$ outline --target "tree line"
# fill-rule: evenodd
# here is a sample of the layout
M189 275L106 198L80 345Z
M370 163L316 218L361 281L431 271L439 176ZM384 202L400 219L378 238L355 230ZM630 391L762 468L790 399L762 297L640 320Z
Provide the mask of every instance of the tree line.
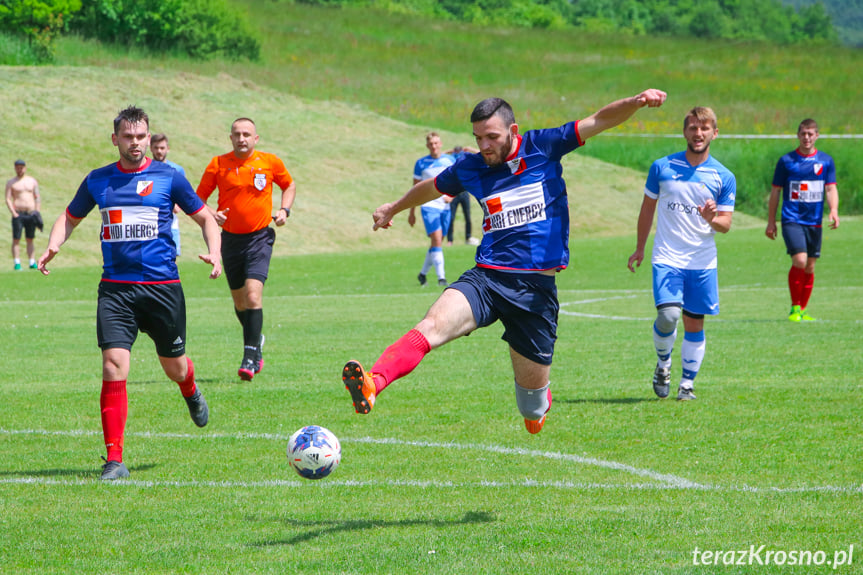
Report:
M34 59L40 62L51 61L53 54L53 42L59 35L70 32L111 44L136 46L155 51L165 51L201 59L216 58L257 60L260 55L260 43L253 33L247 18L225 0L160 0L156 2L133 0L0 0L0 32L24 40Z

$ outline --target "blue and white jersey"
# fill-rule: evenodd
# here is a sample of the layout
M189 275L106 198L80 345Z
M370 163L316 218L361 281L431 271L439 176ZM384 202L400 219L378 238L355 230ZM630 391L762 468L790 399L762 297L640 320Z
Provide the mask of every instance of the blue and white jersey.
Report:
M178 171L181 175L186 176L184 168L178 164L172 161L165 159L163 163L167 164L168 165Z
M710 198L716 202L718 212L733 212L736 193L736 178L731 172L711 156L704 162L694 167L686 160L686 152L679 152L655 161L650 167L644 194L657 201L657 225L653 248L652 263L669 265L680 269L700 270L717 268L717 254L714 238L715 232L697 210Z
M454 155L444 154L437 158L433 158L429 155L422 157L415 163L414 172L414 180L420 181L437 176L442 171L447 167L453 165L457 159ZM422 208L431 208L440 210L449 209L447 202L441 197L422 204Z
M774 172L773 185L783 189L781 221L805 225L820 226L822 222L826 185L836 184L835 163L830 155L816 150L812 155L804 156L795 150L779 158Z
M102 281L129 283L168 283L180 281L175 261L176 250L171 231L173 205L177 203L186 214L193 214L204 208L204 203L195 193L188 180L168 165L149 160L140 171L126 172L116 163L92 171L84 180L67 208L67 213L77 219L85 218L93 208L99 206L101 218L100 235L104 263Z
M484 211L483 229L484 234L476 255L477 266L498 269L538 271L563 269L568 265L569 209L565 183L562 177L561 157L584 144L578 134L576 123L570 122L558 128L529 131L518 137L518 149L500 166L488 167L480 154L469 154L439 174L434 181L439 192L453 196L465 190L478 199Z

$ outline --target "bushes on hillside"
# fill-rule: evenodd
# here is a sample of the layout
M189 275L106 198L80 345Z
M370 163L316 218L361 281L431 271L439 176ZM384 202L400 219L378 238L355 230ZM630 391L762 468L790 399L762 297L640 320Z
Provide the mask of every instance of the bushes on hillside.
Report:
M309 4L373 6L391 11L408 12L472 23L547 28L574 27L593 32L620 31L637 35L650 34L732 39L765 40L780 43L791 43L807 40L836 42L837 33L824 6L820 2L797 10L777 0L437 0L295 0Z
M4 42L5 47L13 47L17 57L28 63L35 63L49 61L53 58L53 39L63 32L68 16L81 9L81 0L19 0L14 2L0 2L0 31L13 36Z
M70 27L82 35L110 43L139 46L155 51L167 51L187 54L192 57L205 59L214 57L257 60L260 55L260 44L252 34L250 25L244 15L229 7L225 0L162 0L155 2L132 0L83 0L81 9L70 22Z

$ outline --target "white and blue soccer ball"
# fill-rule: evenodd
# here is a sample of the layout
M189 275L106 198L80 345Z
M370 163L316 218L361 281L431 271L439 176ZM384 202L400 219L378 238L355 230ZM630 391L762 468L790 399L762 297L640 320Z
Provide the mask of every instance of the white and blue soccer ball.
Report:
M332 432L322 426L310 425L297 430L289 439L287 449L287 456L289 464L301 477L309 479L321 479L332 473L340 463L341 455L341 449L339 440Z

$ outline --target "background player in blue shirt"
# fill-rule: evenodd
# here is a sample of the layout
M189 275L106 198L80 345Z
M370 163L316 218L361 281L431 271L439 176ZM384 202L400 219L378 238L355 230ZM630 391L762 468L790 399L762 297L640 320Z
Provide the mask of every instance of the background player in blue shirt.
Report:
M792 305L788 320L795 322L814 320L806 311L813 287L815 265L819 257L822 240L822 222L825 199L829 209L830 229L839 228L838 203L838 193L834 162L831 156L814 148L820 132L814 119L806 119L799 125L797 134L799 145L797 149L781 157L776 166L768 206L768 222L765 233L768 238L775 239L777 234L776 215L781 191L782 197L782 234L792 262L788 277L788 282Z
M150 149L152 153L153 159L165 163L180 172L184 177L186 176L184 168L172 161L166 158L170 150L168 136L163 133L151 134ZM172 226L172 235L176 248L177 256L181 255L181 238L179 226L179 214L180 210L179 206L175 205L173 213Z
M623 122L643 106L660 107L667 94L654 88L607 105L585 119L547 130L532 130L520 135L511 106L500 98L485 99L475 107L470 117L479 153L465 155L435 177L419 182L397 201L380 206L373 214L373 230L390 227L393 217L401 211L420 205L445 194L451 197L467 189L481 204L484 212L484 234L476 255L476 265L445 290L420 322L387 349L367 373L355 359L346 364L341 375L358 413L369 413L379 393L392 382L410 373L429 351L500 319L506 328L503 338L509 345L518 408L530 433L541 431L551 405L550 374L559 309L554 275L568 264L569 219L567 198L560 159L589 138Z
M427 273L433 267L438 278L438 285L445 288L448 284L445 275L445 266L442 242L450 227L452 214L449 204L452 198L440 196L420 206L420 212L426 233L430 240L430 245L420 272L417 278L421 286L425 286L427 282ZM413 175L413 185L425 179L432 178L449 166L455 163L456 158L451 154L442 152L442 143L438 132L429 132L426 136L426 144L429 154L418 159L415 163ZM416 222L415 209L413 206L409 211L408 224L413 227Z
M645 246L658 207L657 225L652 254L653 291L657 314L653 327L653 340L658 359L653 378L654 393L661 398L669 396L671 353L676 339L678 322L682 313L685 332L681 350L682 375L678 390L677 400L694 400L693 385L705 355L704 316L719 314L716 246L713 238L716 232L727 233L731 227L736 191L736 180L733 174L710 155L710 143L718 135L715 113L709 107L695 107L685 117L684 128L687 150L656 160L650 168L637 225L637 244L635 252L629 257L628 266L632 272L643 262Z
M102 223L100 234L104 264L99 290L97 313L97 339L102 352L101 416L107 455L100 479L113 480L130 476L123 462L123 446L128 407L126 385L130 367L131 348L140 330L154 341L161 366L168 377L178 383L193 422L201 428L208 423L208 406L196 384L194 366L185 353L186 333L185 301L175 261L176 255L170 229L173 206L177 203L202 229L209 252L198 257L212 266L210 279L221 276L219 228L214 217L198 197L185 177L168 165L150 160L145 154L150 141L148 116L140 108L130 107L120 112L114 123L113 144L119 149L119 161L93 171L85 178L65 212L58 217L51 230L47 249L38 261L38 269L48 276L47 266L83 219L94 208L99 208Z

